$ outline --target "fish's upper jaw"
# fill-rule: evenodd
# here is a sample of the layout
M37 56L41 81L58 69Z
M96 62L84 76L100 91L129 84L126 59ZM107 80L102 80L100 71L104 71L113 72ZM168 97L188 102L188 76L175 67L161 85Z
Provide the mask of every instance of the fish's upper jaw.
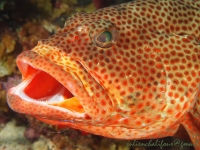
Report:
M17 86L12 88L8 92L8 103L10 107L14 110L18 112L27 114L39 117L50 118L52 119L69 120L85 119L86 115L88 119L87 111L87 107L86 110L81 104L80 100L85 101L90 101L91 99L77 80L73 78L73 77L70 73L66 72L61 68L33 51L26 51L20 55L17 59L17 64L22 74L23 82ZM52 118L52 114L55 116Z

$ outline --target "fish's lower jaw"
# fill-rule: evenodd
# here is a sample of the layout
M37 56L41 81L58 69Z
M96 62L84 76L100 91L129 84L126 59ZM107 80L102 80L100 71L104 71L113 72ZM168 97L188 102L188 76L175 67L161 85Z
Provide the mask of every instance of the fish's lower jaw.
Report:
M44 118L48 118L51 120L56 120L54 119L61 120L70 120L70 118L79 119L84 118L86 113L82 112L75 111L58 106L53 106L55 105L55 101L54 103L50 102L42 101L35 100L29 97L23 92L22 93L22 89L18 89L18 87L13 87L8 91L7 98L8 99L7 101L10 108L17 112L22 113L29 115L36 116ZM21 93L20 95L18 94ZM53 115L53 119L52 117Z

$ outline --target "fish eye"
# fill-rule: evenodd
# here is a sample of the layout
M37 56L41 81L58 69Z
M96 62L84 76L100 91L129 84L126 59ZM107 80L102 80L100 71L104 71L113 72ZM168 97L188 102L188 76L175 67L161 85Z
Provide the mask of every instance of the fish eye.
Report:
M101 33L96 39L97 41L103 43L107 43L111 41L112 39L112 33L109 31L105 31Z
M90 32L90 37L94 44L95 43L98 47L103 48L108 48L115 44L117 39L117 32L115 27L113 26L108 29L105 29L100 31L96 31L94 30Z

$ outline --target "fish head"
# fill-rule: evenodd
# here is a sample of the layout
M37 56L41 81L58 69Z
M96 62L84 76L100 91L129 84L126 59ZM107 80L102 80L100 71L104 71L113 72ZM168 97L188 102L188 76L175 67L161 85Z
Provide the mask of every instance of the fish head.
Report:
M187 86L177 90L173 89L175 82L172 82L174 73L170 62L172 62L171 58L166 58L173 53L169 50L172 41L184 41L176 36L171 36L174 32L162 26L162 23L159 24L161 17L155 17L153 21L158 23L145 24L148 22L144 17L138 19L137 8L141 6L142 2L138 0L138 3L123 4L115 7L105 8L91 14L79 13L68 19L65 24L64 28L60 29L57 33L48 39L39 41L37 46L30 51L26 51L19 55L17 59L17 64L22 75L23 82L17 86L12 88L8 92L8 105L15 111L31 115L47 123L58 125L64 125L96 134L118 138L136 138L161 137L174 134L178 127L177 123L180 118L192 107L194 94L197 89L194 87L191 91L185 90ZM182 98L182 104L178 104L176 100ZM180 90L187 92L187 94L181 95ZM143 10L139 9L140 15L143 16ZM175 51L174 55L178 55Z

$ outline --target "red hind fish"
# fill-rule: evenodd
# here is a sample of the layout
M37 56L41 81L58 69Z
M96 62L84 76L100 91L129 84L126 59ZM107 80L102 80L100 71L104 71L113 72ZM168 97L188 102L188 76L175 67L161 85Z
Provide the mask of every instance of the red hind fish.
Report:
M48 39L39 41L37 46L30 51L26 51L19 55L17 59L17 64L22 74L23 82L17 86L10 89L7 96L9 106L15 111L33 116L47 123L57 125L64 125L91 133L107 137L121 139L148 139L172 136L176 133L180 125L183 125L190 137L196 149L200 149L200 114L200 0L137 0L135 1L102 9L90 14L83 13L79 13L70 18L66 21L65 26L54 35Z

